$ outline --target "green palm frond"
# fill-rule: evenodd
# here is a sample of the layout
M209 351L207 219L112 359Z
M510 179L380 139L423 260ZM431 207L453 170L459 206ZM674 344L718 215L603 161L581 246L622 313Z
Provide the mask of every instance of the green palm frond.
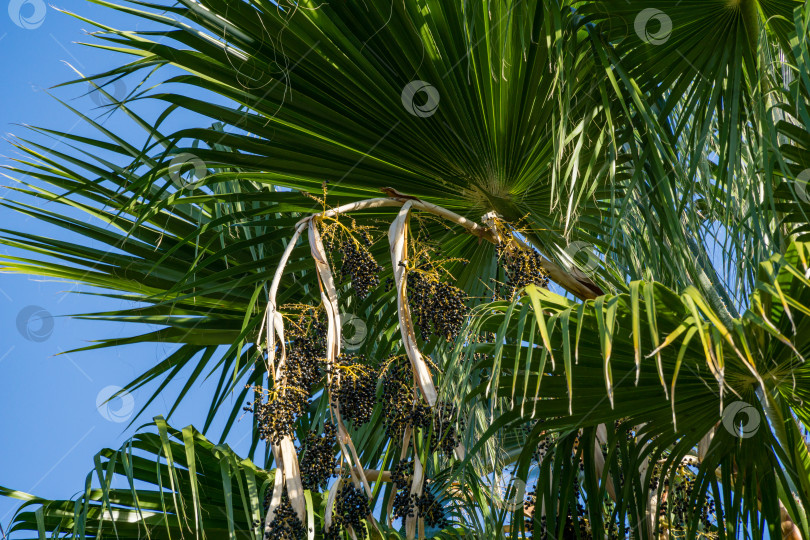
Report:
M213 538L262 538L262 530L256 525L264 517L264 494L273 481L273 472L262 470L248 460L240 458L226 445L215 445L191 427L178 430L171 428L161 416L148 426L151 430L138 433L118 450L104 449L95 456L93 469L88 475L85 487L74 500L45 500L2 488L2 494L27 501L17 511L9 533L19 537L41 538L52 535L67 538L98 538L108 535L118 538L174 538L189 535Z
M570 449L561 451L552 468L543 470L536 483L557 486L537 496L548 505L566 495L555 490L571 487L559 478L572 474L580 458L586 467L592 467L592 449L597 425L618 423L616 430L608 429L606 471L620 459L624 485L619 480L619 468L611 473L616 490L625 489L619 523L628 518L632 527L647 527L638 517L646 515L649 477L634 473L644 461L665 463L663 477L689 455L698 455L698 446L707 434L714 434L695 479L694 497L699 508L719 475L725 475L739 497L732 502L714 493L720 525L759 513L771 529L781 524L779 504L761 508L758 492L779 494L779 499L807 535L803 517L810 502L808 448L800 433L807 428L807 413L801 389L810 385L806 368L810 345L805 329L810 322L810 284L808 280L810 245L796 242L784 255L777 255L760 266L759 280L748 310L727 329L694 288L678 294L656 283L633 282L629 294L601 297L581 305L531 285L523 298L482 307L469 330L474 333L497 332L499 337L495 343L466 347L467 367L449 387L457 398L502 412L479 432L480 441L469 453L474 457L487 440L512 426L535 426L527 436L514 443L516 471L525 478L538 443L552 432L567 433L569 446L580 429L584 430L578 441L581 455L575 462L563 457ZM601 481L584 488L594 516L606 497L607 475ZM753 416L734 416L743 409ZM620 457L613 447L629 453ZM458 392L461 381L470 381Z
M598 77L601 67L591 51L596 38L580 29L582 22L565 4L509 2L499 6L463 6L429 2L424 6L353 6L292 4L283 9L214 1L203 10L191 1L167 10L181 22L120 5L115 8L161 23L167 30L141 36L104 27L95 34L112 48L138 58L114 71L119 76L170 63L189 73L167 81L188 91L150 95L175 109L198 113L231 127L227 130L189 128L166 135L166 140L180 149L189 138L206 144L189 151L211 166L223 162L241 167L255 181L319 192L322 180L331 183L336 195L371 196L384 186L408 187L408 194L436 203L474 219L493 209L514 221L527 215L548 256L555 259L576 233L576 216L597 212L589 197L606 182L610 151L616 141L605 120L613 114L601 95L611 91ZM419 101L428 91L439 106L421 111ZM212 92L227 99L225 106L195 95ZM257 20L234 33L235 21L252 17ZM166 40L184 46L182 54ZM549 123L557 127L551 132L541 127Z

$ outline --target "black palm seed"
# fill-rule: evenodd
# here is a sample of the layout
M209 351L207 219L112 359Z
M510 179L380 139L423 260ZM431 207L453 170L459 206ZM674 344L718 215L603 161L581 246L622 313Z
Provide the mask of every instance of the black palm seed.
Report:
M452 341L457 337L461 330L467 311L464 291L445 282L441 282L418 271L409 271L407 277L407 294L412 313L424 339L428 340L431 334Z
M361 488L357 488L349 483L342 485L336 497L333 518L333 522L330 531L331 534L338 534L341 529L351 526L355 534L359 538L366 538L366 527L363 520L367 518L370 512L368 495ZM333 536L334 539L339 536Z
M337 443L336 426L328 421L324 424L323 433L320 435L310 431L306 439L299 451L299 459L302 482L304 488L313 491L320 491L325 488L329 479L335 476L334 471L336 464L336 460L334 448Z
M303 540L306 536L306 531L304 526L293 509L285 487L281 499L281 503L274 511L272 520L266 528L264 535L264 539L281 540ZM272 491L272 487L267 492L265 499L267 508Z
M502 261L506 274L506 281L501 296L509 300L527 285L534 284L539 287L548 287L548 275L542 264L542 258L538 251L531 249L525 249L512 242L508 244L499 243L496 247L498 258Z
M375 288L379 283L379 274L383 269L375 260L367 248L358 244L354 239L350 238L343 241L340 246L340 251L342 255L342 265L340 271L340 280L344 281L347 277L350 278L352 287L357 298L361 300L365 299L371 289ZM365 237L369 236L364 231ZM369 238L367 243L371 243Z
M331 391L333 402L338 404L343 418L352 421L356 427L366 423L371 419L376 401L377 371L367 363L362 355L352 356L341 354L334 362L332 369L332 376Z
M443 528L448 525L448 521L445 516L445 512L443 507L438 501L433 493L430 489L426 489L424 493L416 499L417 516L424 519L426 524L431 527Z

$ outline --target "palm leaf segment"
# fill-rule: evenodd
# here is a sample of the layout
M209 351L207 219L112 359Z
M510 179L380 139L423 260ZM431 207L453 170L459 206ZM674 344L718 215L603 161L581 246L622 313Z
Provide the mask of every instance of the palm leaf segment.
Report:
M507 410L494 424L480 423L480 442L469 451L474 457L492 436L501 438L509 426L535 426L527 438L520 437L506 447L518 477L537 476L537 504L553 508L573 495L561 478L576 478L579 460L602 481L584 487L591 517L601 515L603 502L618 499L618 520L651 535L666 530L667 519L651 519L667 508L665 484L656 481L688 463L694 465L694 480L683 530L712 532L701 524L699 505L711 496L725 524L752 515L761 515L767 524L751 524L751 535L781 527L784 511L795 518L796 533L807 535L808 481L808 448L801 434L807 427L807 411L803 402L809 341L803 329L810 311L810 245L796 242L785 255L777 255L760 266L759 280L748 310L727 329L694 288L679 295L656 283L632 282L629 293L603 297L580 304L531 286L520 300L482 306L473 332L498 332L505 338L504 345L486 344L467 349L471 359L485 357L461 370L452 384L480 380L479 385L468 383L462 392L468 400L487 395L478 407ZM553 432L569 433L578 459L572 462L563 439L537 470L535 449ZM555 530L554 520L564 519L568 503L563 503L558 515L547 513L549 530ZM719 487L719 479L741 497L733 499ZM475 375L482 370L493 374L483 380ZM761 493L779 494L766 502ZM604 423L615 423L615 430L604 430Z
M161 416L148 426L150 430L138 434L117 450L104 449L95 456L93 469L88 475L85 490L74 500L45 500L23 493L1 488L2 494L26 501L17 512L9 533L17 537L41 538L48 534L57 534L75 538L99 538L107 535L119 538L170 538L203 533L216 538L262 538L262 531L257 525L263 515L265 503L263 494L274 478L272 472L263 471L251 462L238 457L227 445L215 445L190 426L181 430L172 429Z

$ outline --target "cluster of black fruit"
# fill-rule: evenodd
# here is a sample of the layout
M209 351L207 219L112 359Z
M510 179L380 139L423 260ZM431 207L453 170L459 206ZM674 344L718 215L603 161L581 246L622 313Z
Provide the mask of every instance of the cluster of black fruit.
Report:
M279 540L301 540L306 537L306 530L303 524L292 507L290 500L287 494L286 488L284 488L279 506L273 511L273 518L265 528L264 536L266 539ZM272 492L272 487L267 492L265 498L265 512L269 506L269 502Z
M290 327L286 358L282 371L281 382L278 387L274 388L266 402L248 403L244 410L255 413L261 438L277 444L285 437L293 437L296 419L306 411L313 388L322 378L319 364L324 354L326 328L322 317L318 318L313 309L310 313L303 313Z
M415 502L417 511L417 516L424 519L426 524L431 527L442 528L446 527L449 523L446 517L444 509L431 490L427 487L423 494L417 498Z
M661 517L666 519L671 529L678 531L687 531L689 519L694 512L700 513L700 521L707 530L713 526L712 519L715 512L715 503L713 499L708 493L700 508L697 508L690 503L694 486L694 480L688 475L685 467L678 467L678 474L671 483L669 478L664 478L664 486L667 493L666 502L661 505L659 512ZM657 484L660 477L660 470L657 465L654 469L653 478Z
M399 518L404 519L414 515L415 501L416 496L410 493L410 487L406 486L398 490L395 495L392 507L392 511L394 518Z
M248 403L244 410L254 413L258 426L260 437L270 441L275 444L279 444L284 437L292 437L295 430L295 423L298 417L305 413L311 394L310 387L302 384L300 376L301 372L286 369L285 372L290 374L285 384L280 385L266 402Z
M658 489L659 485L661 470L661 466L657 463L653 468L652 474L649 483L649 487L650 491L655 491Z
M571 528L575 527L575 521L579 531L579 538L586 540L590 540L593 538L588 515L586 509L582 503L581 488L579 481L575 478L574 483L574 497L576 509L576 517L572 516L570 509L566 520L566 527ZM584 470L584 465L580 460L580 468Z
M547 287L549 282L547 273L542 264L542 258L538 251L531 249L524 249L511 242L509 244L499 243L496 247L497 256L502 262L506 275L506 280L501 291L498 291L500 297L510 299L527 285L534 284L539 287Z
M533 489L527 492L524 502L524 512L526 515L524 522L525 530L534 538L547 538L546 517L541 515L540 525L539 529L535 531L536 501L537 503L536 484Z
M351 355L341 354L334 362L331 368L331 393L333 402L339 405L342 417L353 422L356 427L366 423L371 419L376 401L376 391L377 373L375 369L367 363L363 355Z
M383 378L381 401L384 405L383 410L383 424L387 435L394 440L401 439L407 427L426 430L433 427L433 436L431 440L431 452L440 451L450 459L459 441L458 431L463 431L463 421L457 419L457 410L451 403L438 402L433 410L414 396L411 367L406 363L400 363L390 367Z
M630 535L631 529L619 514L617 510L616 505L612 500L607 500L604 506L603 515L603 521L605 528L605 534L604 538L607 540L624 540L631 537Z
M701 521L703 525L706 530L710 530L714 525L713 520L716 510L715 506L715 502L713 498L709 498L703 505L701 509Z
M248 403L244 410L254 413L258 424L258 428L261 439L270 441L275 444L279 444L284 437L293 437L296 419L305 412L309 397L300 389L295 387L285 386L280 388L265 402Z
M414 395L412 370L408 363L402 362L390 367L383 378L381 401L384 405L383 410L383 421L385 432L391 438L397 441L401 439L407 427L419 427L426 428L430 426L432 414L429 406L417 400Z
M331 538L335 539L340 538L341 530L351 527L358 538L366 538L366 526L363 520L367 518L370 512L368 495L361 488L357 488L349 483L345 483L340 489L336 497L332 523L329 531L325 534L324 538Z
M403 518L413 515L414 507L414 500L410 493L410 478L413 473L413 461L402 460L397 463L391 471L391 478L397 491L396 491L392 507L392 513L395 518Z
M537 445L537 448L532 456L537 462L542 463L545 458L550 446L551 446L551 441L549 437L543 437Z
M310 306L300 306L302 309L298 317L290 320L289 326L286 330L287 335L292 344L303 342L307 342L314 355L322 358L325 354L326 340L328 323L324 309Z
M336 464L334 448L337 442L336 426L327 420L324 425L323 432L320 436L314 432L309 433L304 443L299 450L299 458L301 477L304 489L314 491L319 491L325 488L329 478L335 476L334 471Z
M412 461L406 460L400 460L391 470L391 481L399 487L409 485L409 480L414 470Z
M351 281L351 285L357 298L361 300L365 299L369 292L379 284L379 274L383 269L375 260L366 246L362 246L354 238L347 238L341 242L339 250L342 256L342 264L340 270L340 279L342 283L348 277ZM370 237L363 231L366 243L370 245Z
M457 418L457 411L455 406L449 403L443 402L438 402L433 415L433 438L431 444L431 451L435 451L440 450L448 459L452 457L455 449L458 445L459 441L457 435L456 423L459 423L459 429L463 431L464 427L463 420Z
M392 507L392 513L395 518L404 519L415 516L424 519L426 524L431 527L444 528L449 523L446 517L444 508L437 499L427 483L421 495L411 494L407 479L412 472L413 463L409 461L401 461L392 472L392 478L397 488Z
M524 524L526 531L530 533L530 537L541 540L549 540L558 536L549 533L547 519L545 515L540 516L539 523L539 527L535 528L536 510L537 499L536 490L528 491L524 506L531 509L525 519ZM593 537L588 520L584 513L584 507L579 503L578 514L576 519L569 510L562 528L562 538L565 539L593 540Z
M567 539L593 540L593 536L587 511L582 502L581 486L579 480L575 477L573 481L573 503L568 505L565 520L561 525L562 538ZM525 527L532 537L545 540L556 536L549 531L546 516L541 514L539 521L539 528L535 528L537 498L536 485L533 490L527 493L524 503L524 507L531 510L527 512L527 516L524 522ZM551 448L555 443L556 434L549 434L542 438L532 457L540 466ZM584 465L581 461L578 452L580 437L578 433L575 438L570 459L578 461L580 471L584 471Z
M416 270L412 270L407 273L407 294L412 313L423 338L427 340L432 335L444 338L449 341L454 340L460 332L467 312L465 301L466 296L463 290L447 283L440 281L428 273Z
M313 309L310 313L304 312L290 326L288 333L290 339L286 354L286 364L284 373L288 380L288 384L305 390L307 394L311 393L312 387L320 381L322 377L320 366L321 361L325 356L327 325L326 317L318 315Z
M541 438L533 454L533 458L538 464L542 464L543 460L544 460L546 455L551 448L554 442L554 438L553 434L545 436Z
M320 381L322 377L320 366L320 355L310 340L295 340L287 350L286 362L283 371L287 379L287 384L296 388L303 390L307 397L311 394L312 387Z

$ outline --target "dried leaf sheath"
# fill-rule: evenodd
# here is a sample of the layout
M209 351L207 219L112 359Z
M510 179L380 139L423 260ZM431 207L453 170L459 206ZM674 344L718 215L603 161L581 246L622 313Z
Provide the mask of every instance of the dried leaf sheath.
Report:
M389 240L393 272L396 285L399 322L403 345L405 349L412 366L416 382L427 402L432 408L435 404L437 399L437 393L428 368L418 348L409 306L407 301L405 267L399 264L407 259L407 228L409 213L413 202L409 200L402 207L397 217L392 223L389 229Z
M263 325L262 323L256 345L260 346L264 331L268 334L265 346L268 357L267 367L269 376L277 385L286 359L286 351L283 321L281 314L277 311L276 296L283 272L300 235L309 223L305 222L298 225L282 256L272 282L268 295L268 304ZM279 445L270 444L277 466L272 499L267 511L265 528L269 526L280 503L283 489L286 485L291 504L301 522L306 521L306 503L300 473L297 454L292 440L287 435ZM281 357L277 368L275 364L275 355L276 339L277 337L281 348Z
M416 452L414 455L414 472L410 492L412 496L419 496L422 494L424 482L424 468ZM417 521L418 521L417 512L414 512L413 515L409 515L406 519L406 537L411 540L415 537Z
M337 298L337 292L332 274L328 264L326 255L320 235L315 225L310 217L309 240L311 252L318 274L318 281L322 300L327 316L328 323L327 340L327 363L331 364L340 355L340 334L341 330L339 309Z
M310 248L318 273L318 279L322 300L327 313L328 324L327 337L327 364L332 366L340 353L341 333L340 313L334 280L316 222L316 216L310 218L309 236ZM331 393L331 380L328 380L326 385L330 407L334 415L334 419L338 430L338 441L343 456L350 468L352 480L355 486L362 485L367 495L371 497L372 491L363 472L363 467L350 436L342 420L338 404L331 406L334 402ZM377 526L373 515L369 514L368 519L373 526ZM328 379L332 376L327 372Z
M279 450L275 445L271 445L271 449L275 459L277 467L275 472L273 490L271 500L267 512L265 520L265 533L269 533L270 524L274 516L275 511L280 505L283 488L284 479L282 458Z
M282 350L282 359L279 365L279 371L283 364L286 352L284 340L283 321L281 315L277 310L276 299L278 289L283 272L300 235L308 225L308 220L298 224L294 233L290 239L280 260L268 293L268 304L257 341L257 346L261 347L261 341L265 331L268 337L265 346L268 356L268 373L275 379L279 376L274 364L275 354L275 338L278 337Z
M292 440L290 437L285 437L281 442L280 446L282 457L284 472L284 478L289 498L292 506L302 523L306 521L306 503L296 449Z

